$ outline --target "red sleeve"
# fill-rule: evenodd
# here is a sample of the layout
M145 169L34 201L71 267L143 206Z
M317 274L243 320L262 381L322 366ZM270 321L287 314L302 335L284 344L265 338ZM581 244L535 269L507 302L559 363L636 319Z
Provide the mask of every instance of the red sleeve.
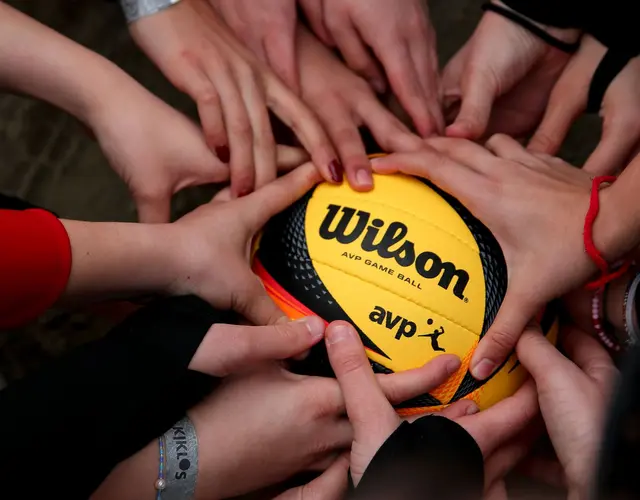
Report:
M0 328L10 328L22 325L36 318L55 303L66 288L71 268L71 250L69 238L64 227L57 217L47 211L39 209L20 210L0 210Z

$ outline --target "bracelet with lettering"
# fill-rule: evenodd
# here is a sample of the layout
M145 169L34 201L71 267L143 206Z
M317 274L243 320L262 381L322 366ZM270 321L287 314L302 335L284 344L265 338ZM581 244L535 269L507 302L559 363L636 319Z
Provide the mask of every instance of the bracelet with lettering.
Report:
M194 498L198 469L198 443L195 428L190 419L186 416L170 428L164 435L166 451L165 459L166 463L166 485L162 493L163 500L190 500Z
M120 0L121 5L127 22L130 24L142 18L159 12L173 5L177 4L180 0Z

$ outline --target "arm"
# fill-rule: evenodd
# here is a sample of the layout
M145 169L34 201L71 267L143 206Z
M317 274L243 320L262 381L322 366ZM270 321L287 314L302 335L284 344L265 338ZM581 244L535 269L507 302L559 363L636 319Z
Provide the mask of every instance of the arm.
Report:
M106 95L110 95L122 84L130 85L135 82L113 63L5 4L0 1L0 86L12 91L29 95L48 102L70 113L86 123L91 123L94 110L100 106Z
M0 232L3 242L0 252L0 274L2 281L0 288L0 328L11 328L29 322L57 302L70 302L80 299L85 300L163 291L168 289L177 273L174 272L176 259L171 245L165 244L171 226L117 223L101 223L60 220L53 214L41 209L29 208L25 210L0 209Z
M182 297L157 302L133 315L103 339L78 349L42 372L11 385L0 393L0 426L12 430L3 437L3 453L0 459L0 477L3 483L3 494L10 498L35 498L48 495L52 486L64 481L65 499L86 499L118 463L136 452L180 419L186 410L211 391L214 379L188 369L194 354L213 323L225 322L225 317L196 297Z

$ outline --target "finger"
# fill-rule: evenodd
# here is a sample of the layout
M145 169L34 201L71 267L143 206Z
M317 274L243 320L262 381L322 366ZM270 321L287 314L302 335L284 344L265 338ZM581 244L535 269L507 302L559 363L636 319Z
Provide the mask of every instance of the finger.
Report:
M263 362L288 359L308 349L320 341L324 337L325 323L321 318L311 316L295 321L285 321L269 326L246 326L217 324L212 326L203 340L191 361L189 368L212 376L223 377Z
M638 126L638 119L632 114L629 118L623 117L614 117L609 120L605 116L603 127L603 131L601 140L596 148L583 167L584 170L596 176L613 174L625 166L640 138L640 132Z
M243 205L240 213L249 227L255 230L262 228L270 218L287 208L309 191L320 179L319 173L312 164L308 163L294 170L288 174L263 187L254 193L242 199Z
M392 41L385 45L388 49L376 51L385 68L390 84L402 106L412 119L419 134L423 137L427 137L437 132L437 126L430 114L428 100L420 84L411 56L409 48L404 42Z
M276 160L279 173L280 172L286 172L294 169L309 161L310 157L306 151L300 148L291 147L289 146L277 145L276 150Z
M348 454L342 454L323 474L311 482L303 486L289 490L275 498L274 500L339 500L343 498L347 491L348 487L348 472L350 463Z
M460 365L460 360L456 355L445 355L438 356L428 363L421 367L414 369L386 375L377 375L376 377L381 388L387 399L393 404L398 404L426 393L438 387L459 369Z
M235 76L228 65L215 50L205 49L208 64L206 71L218 90L222 104L223 115L229 140L230 154L231 186L232 193L237 197L253 191L255 181L253 148L254 136L249 115Z
M329 47L334 47L336 44L331 34L327 28L324 21L323 6L323 0L299 0L306 17L306 18L314 33L323 43Z
M541 162L539 157L540 153L533 153L528 151L517 141L511 137L504 134L495 134L486 142L485 147L496 156L502 159L516 162L534 168L538 168L542 165L546 166L546 162Z
M296 94L300 94L299 72L298 74L295 45L295 34L297 19L289 19L287 24L280 26L277 32L272 37L267 37L264 43L264 50L266 54L267 63L273 70Z
M355 189L359 191L367 191L373 188L373 178L371 172L371 163L366 153L362 138L358 130L358 126L342 102L332 100L326 104L321 112L323 120L340 156L348 182Z
M439 68L436 47L436 38L432 33L432 29L429 25L429 21L423 16L421 29L412 36L407 41L413 64L424 94L427 99L427 103L430 114L435 123L437 132L441 134L444 130L444 121L440 99L439 78L438 72Z
M530 454L533 446L545 432L544 421L539 417L529 426L512 439L500 447L489 456L485 462L485 478L486 484L491 484L501 480L523 461L528 454Z
M468 74L462 81L462 96L460 110L454 122L446 130L446 136L451 137L473 139L478 139L485 133L490 119L492 107L497 94L495 79L490 77L484 68L478 68L471 66Z
M400 153L372 160L372 165L374 172L385 174L402 173L428 179L445 191L455 196L464 204L471 208L469 201L486 191L486 178L465 165L461 164L434 150L427 149L414 153Z
M611 389L619 374L610 355L600 343L593 337L573 326L569 326L563 331L562 344L568 358L574 362L579 368L597 382L600 387L608 393Z
M536 387L532 380L528 380L514 395L505 399L488 409L471 416L462 417L456 421L465 428L476 441L486 459L501 445L507 442L522 431L538 413L538 405Z
M382 439L384 441L398 426L400 422L399 418L383 392L375 377L361 341L353 326L345 322L334 322L327 327L325 341L327 348L329 360L342 391L348 416L353 425L356 438L362 439L366 436L367 441Z
M344 17L339 13L327 12L327 24L340 51L347 65L354 71L368 81L372 88L378 93L384 93L386 89L386 81L375 59L372 54L365 45L360 35L355 27L348 18Z
M337 154L324 128L316 115L292 92L276 79L266 76L264 80L268 103L270 108L295 134L303 146L311 155L313 162L326 180L337 185L342 182L342 166L338 160Z
M251 67L247 65L240 65L236 70L236 75L247 112L251 128L253 132L253 152L255 175L253 187L257 189L272 181L277 177L276 158L276 148L267 106L263 92ZM250 192L235 192L239 196L243 196Z
M484 147L476 143L466 139L437 137L439 138L431 138L426 140L427 145L431 147L454 160L480 172L494 172L496 168L500 163L496 162L496 157Z
M204 70L196 64L187 63L171 69L167 74L174 85L194 99L198 108L198 112L207 144L218 156L223 163L228 163L229 140L227 136L220 97L215 86Z
M438 413L433 415L436 415L448 418L452 420L456 420L464 416L473 415L479 412L479 408L475 402L470 400L460 400L450 405Z
M496 317L485 336L481 339L471 360L471 374L478 380L484 380L491 376L495 371L514 350L518 341L527 325L539 309L541 304L533 304L520 294L507 288L507 292Z
M586 108L586 102L582 100L580 93L575 91L572 84L563 83L562 77L550 95L548 105L543 118L527 147L530 151L554 155L558 152L574 121Z
M490 485L486 490L484 494L483 500L508 500L508 495L507 491L506 484L503 480L499 480Z
M165 223L170 222L171 210L171 193L152 193L148 194L137 195L135 201L138 214L138 220L142 223L152 224Z
M391 152L403 152L416 151L424 147L422 139L410 132L408 128L376 98L373 94L363 96L360 101L356 103L355 111L362 120L364 125L369 129L379 145L384 151Z

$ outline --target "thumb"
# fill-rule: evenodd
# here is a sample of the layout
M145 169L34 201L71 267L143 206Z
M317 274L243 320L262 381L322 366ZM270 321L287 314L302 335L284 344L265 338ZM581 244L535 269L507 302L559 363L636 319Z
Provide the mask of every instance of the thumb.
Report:
M166 223L170 221L171 207L171 194L167 193L162 194L140 195L135 196L135 200L139 222L144 223L151 224Z
M497 86L495 80L487 70L483 69L474 69L462 80L462 97L460 111L453 124L446 128L446 135L449 137L469 139L473 140L481 137L485 132L488 126L494 101L497 94Z
M324 320L311 316L293 322L283 321L271 326L248 326L216 324L210 328L191 361L189 368L196 371L218 377L223 377L264 362L289 359L309 349L323 338L325 327Z
M571 363L556 347L552 345L546 337L537 329L527 329L518 342L516 350L518 358L523 366L538 384L549 377L554 377L555 374L559 374L560 379L564 378L566 368L568 363Z
M503 363L515 348L518 340L527 325L535 315L537 307L528 303L521 296L508 289L499 311L493 323L486 334L480 341L471 360L471 374L478 380L486 380Z
M303 486L289 490L275 498L274 500L342 500L347 491L348 486L349 455L345 453L338 458L323 474L311 482Z
M238 201L243 204L242 214L249 227L254 230L258 230L272 217L288 207L307 193L315 184L321 180L321 176L313 164L309 163L303 165L284 176L279 178ZM255 209L260 206L260 210Z
M457 108L462 95L461 86L461 80L470 47L468 42L463 48L459 50L447 64L443 71L441 81L441 91L445 118L454 120L456 116L452 116L453 110Z

